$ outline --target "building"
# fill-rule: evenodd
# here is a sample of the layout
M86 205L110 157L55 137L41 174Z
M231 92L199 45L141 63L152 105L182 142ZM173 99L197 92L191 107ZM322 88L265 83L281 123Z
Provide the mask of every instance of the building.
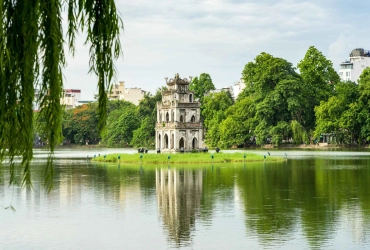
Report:
M124 100L127 101L131 102L136 105L139 105L140 99L141 101L144 97L145 93L146 92L139 88L134 87L136 88L126 88L124 92Z
M177 73L173 79L165 78L168 89L162 92L162 101L157 103L157 121L155 131L156 129L156 148L166 152L172 152L181 150L188 151L203 148L203 124L200 118L200 102L194 101L194 93L188 89L191 79L181 79Z
M144 98L145 91L139 88L125 88L125 82L120 80L119 84L116 84L112 85L112 89L111 90L109 95L108 93L108 98L111 100L117 99L119 100L123 100L131 102L136 105L138 105L140 101Z
M235 100L245 87L245 83L244 83L243 79L240 79L239 81L234 84L233 89L233 96L234 100Z
M362 48L356 48L350 53L350 57L349 61L345 61L340 64L339 75L341 80L344 81L352 81L358 83L358 80L362 72L365 68L370 67L370 52L369 50L365 50Z
M83 104L82 102L81 104L81 90L75 89L64 89L62 98L60 100L61 105L65 105L66 110L67 109L71 109ZM41 94L39 89L35 89L35 94L33 104L33 111L35 112L39 112L40 110L40 105L39 101L40 95Z
M79 103L81 99L81 90L77 89L64 89L63 91L64 93L62 98L61 99L61 103L63 106L64 104L66 109L71 109L75 108L80 105Z
M111 90L110 89L110 94L108 94L108 98L113 100L116 99L120 100L124 99L125 86L124 81L120 81L119 84L113 84Z

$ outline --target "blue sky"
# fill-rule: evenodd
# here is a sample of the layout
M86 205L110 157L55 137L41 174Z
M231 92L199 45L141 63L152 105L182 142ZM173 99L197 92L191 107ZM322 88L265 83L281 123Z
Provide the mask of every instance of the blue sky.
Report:
M210 74L216 88L231 86L240 79L244 66L263 51L290 61L295 67L303 57L309 46L313 45L332 61L335 69L338 69L338 64L345 59L353 48L370 49L370 30L367 26L370 22L370 1L315 0L311 1L286 0L244 1L238 0L228 1L214 0L210 1L194 0L161 1L139 0L116 0L117 7L121 15L124 25L121 39L124 55L116 63L118 76L117 81L125 81L127 87L137 87L154 93L157 88L165 85L164 77L170 77L179 72L180 77L197 76L204 72ZM83 46L84 36L78 39L76 56L72 58L67 52L67 67L64 72L65 80L65 88L81 89L83 100L93 100L93 95L97 92L95 76L88 74L88 47Z

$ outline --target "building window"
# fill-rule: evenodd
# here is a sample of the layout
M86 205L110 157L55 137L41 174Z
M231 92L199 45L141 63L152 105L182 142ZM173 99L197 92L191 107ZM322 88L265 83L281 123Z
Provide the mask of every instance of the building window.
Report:
M166 116L166 122L169 122L169 113L167 111Z
M195 122L196 119L194 115L191 117L191 122Z

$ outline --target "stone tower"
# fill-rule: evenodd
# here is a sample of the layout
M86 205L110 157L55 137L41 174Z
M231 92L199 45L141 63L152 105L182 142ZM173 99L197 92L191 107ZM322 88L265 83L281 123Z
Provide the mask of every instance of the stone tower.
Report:
M155 131L156 129L156 149L166 152L172 152L179 151L183 148L185 152L195 149L203 148L203 124L200 120L200 102L194 100L194 93L188 89L191 79L181 79L177 73L173 79L165 78L168 90L162 91L162 102L157 102L157 121Z

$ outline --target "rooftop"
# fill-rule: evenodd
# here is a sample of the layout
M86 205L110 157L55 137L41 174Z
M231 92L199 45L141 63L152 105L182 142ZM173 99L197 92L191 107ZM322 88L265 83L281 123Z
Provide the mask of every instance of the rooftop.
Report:
M365 57L370 57L370 50L365 50L362 48L357 48L353 49L351 53L348 55L351 57L360 57L358 56Z

